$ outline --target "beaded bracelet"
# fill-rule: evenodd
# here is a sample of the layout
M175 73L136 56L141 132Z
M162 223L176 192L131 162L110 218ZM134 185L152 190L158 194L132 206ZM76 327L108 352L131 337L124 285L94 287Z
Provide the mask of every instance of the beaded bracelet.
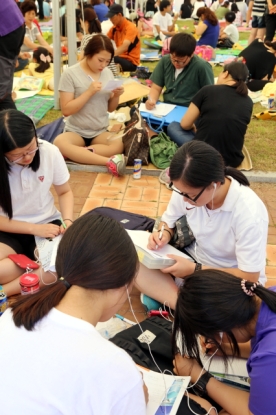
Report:
M72 223L74 222L70 219L63 219L63 221L66 221L67 220L71 222Z

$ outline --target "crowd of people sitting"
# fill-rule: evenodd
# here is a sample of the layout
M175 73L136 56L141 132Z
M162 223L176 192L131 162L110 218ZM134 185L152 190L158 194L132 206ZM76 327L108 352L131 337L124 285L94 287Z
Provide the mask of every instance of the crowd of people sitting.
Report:
M253 13L251 42L240 53L240 57L224 65L216 83L211 65L195 53L197 46L237 43L238 24L247 19L239 2L232 4L218 0L208 7L200 0L185 0L180 9L181 18L196 17L195 34L175 31L178 14L173 14L170 0L147 1L146 11L153 14L152 35L160 40L170 38L169 53L161 57L150 76L151 88L144 104L148 110L154 109L161 97L165 103L188 107L182 119L168 125L167 134L178 147L166 172L168 188L173 192L160 222L162 228L149 234L148 248L154 252L170 243L178 218L185 216L195 239L185 250L190 259L171 254L176 263L164 269L149 269L140 263L133 243L121 224L110 218L91 212L73 221L74 196L70 186L66 159L84 164L103 165L116 177L125 174L124 144L120 136L114 140L114 133L108 132L108 113L117 110L124 87L104 88L115 79L118 64L125 72L135 71L140 64L141 36L145 27L139 24L138 13L128 19L121 5L108 1L93 0L80 12L77 31L81 34L81 52L79 61L62 72L59 84L60 104L66 127L52 144L38 137L33 120L16 108L12 95L13 72L28 66L28 75L44 79L46 88L53 89L53 49L43 37L36 23L37 7L33 1L25 0L18 6L14 0L0 1L0 293L17 297L0 318L0 357L5 378L0 389L1 410L3 414L64 414L145 415L148 396L141 374L127 353L102 337L94 326L110 319L129 298L134 286L152 301L163 304L174 311L172 341L174 374L190 377L199 393L185 395L186 409L181 415L263 415L273 415L276 405L274 389L276 325L276 288L265 289L266 249L269 219L266 207L239 168L243 160L244 138L252 115L253 103L247 91L259 91L272 80L276 59L276 44L271 36L276 7L269 3L268 35L264 41L263 21L256 0L249 1L249 10ZM62 234L57 253L55 271L44 271L41 265L33 271L40 278L40 289L36 294L19 296L22 270L12 259L13 253L37 260L36 237L52 239ZM201 362L200 345L204 346L205 354L222 354L225 364L231 356L247 358L248 373L251 379L250 392L233 388L218 381ZM39 17L43 18L43 2L39 2ZM59 210L55 206L52 187L57 195ZM108 21L110 25L104 34L101 24Z

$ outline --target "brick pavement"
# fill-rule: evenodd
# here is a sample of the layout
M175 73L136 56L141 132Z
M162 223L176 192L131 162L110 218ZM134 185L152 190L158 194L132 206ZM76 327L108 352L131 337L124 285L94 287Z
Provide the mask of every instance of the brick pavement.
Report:
M159 183L158 177L143 175L140 180L134 180L131 175L117 178L105 173L97 173L77 171L71 171L70 184L75 197L74 216L75 219L79 216L94 208L104 206L116 208L135 213L146 215L154 218L161 215L164 211L170 198L171 192L163 185ZM256 192L266 205L269 215L269 224L266 273L268 278L267 286L276 285L276 184L264 183L252 183L251 188ZM135 288L131 295L133 308L137 317L141 322L145 317L145 313L139 299L139 292ZM134 320L127 301L119 312L127 318Z

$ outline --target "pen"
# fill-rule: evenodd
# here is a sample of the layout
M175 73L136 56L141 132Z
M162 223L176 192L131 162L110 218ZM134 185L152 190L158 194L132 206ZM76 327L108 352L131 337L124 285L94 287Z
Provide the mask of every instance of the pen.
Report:
M162 226L158 237L160 241L162 239L164 228L164 223ZM158 245L156 245L156 249L158 249Z
M64 229L68 228L67 227L62 218L60 220Z
M116 317L125 322L131 325L136 325L136 322L134 322L125 318L122 316L118 314L115 314L115 318Z

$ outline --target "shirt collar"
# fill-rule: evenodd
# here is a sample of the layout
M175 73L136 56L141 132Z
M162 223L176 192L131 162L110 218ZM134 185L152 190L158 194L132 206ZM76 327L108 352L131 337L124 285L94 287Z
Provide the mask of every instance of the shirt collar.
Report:
M230 176L227 176L228 179L231 180L231 183L228 190L227 194L223 203L221 207L220 206L220 210L227 211L232 211L239 197L239 189L241 185L238 181L234 179Z

